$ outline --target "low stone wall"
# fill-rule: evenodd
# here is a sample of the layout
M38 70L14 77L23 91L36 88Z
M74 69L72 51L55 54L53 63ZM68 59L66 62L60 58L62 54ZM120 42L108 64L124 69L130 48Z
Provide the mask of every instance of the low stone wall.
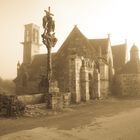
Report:
M25 109L25 105L21 102L18 100L16 95L0 94L0 116L14 117L18 116L23 115Z
M33 95L21 95L17 96L18 100L22 102L27 105L30 105L43 103L45 102L44 98L44 94L35 94ZM61 93L60 96L56 96L55 98L55 95L53 95L52 100L53 104L55 104L56 106L57 103L61 105L59 106L67 107L70 105L71 101L71 93L69 92L65 93ZM61 108L63 107L59 107Z
M121 74L117 76L116 79L117 89L115 90L118 90L118 94L124 96L138 96L136 95L140 96L140 74Z
M30 104L37 104L45 102L44 101L44 94L35 94L33 95L20 95L17 97L19 101L20 101L27 105Z

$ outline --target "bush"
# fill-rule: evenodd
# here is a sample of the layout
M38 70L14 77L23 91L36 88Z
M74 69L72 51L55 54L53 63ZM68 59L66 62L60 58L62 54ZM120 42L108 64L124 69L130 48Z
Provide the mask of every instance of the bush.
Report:
M13 81L11 80L3 80L1 77L0 80L0 92L4 91L5 92L9 92L10 94L14 94L15 92L15 85Z

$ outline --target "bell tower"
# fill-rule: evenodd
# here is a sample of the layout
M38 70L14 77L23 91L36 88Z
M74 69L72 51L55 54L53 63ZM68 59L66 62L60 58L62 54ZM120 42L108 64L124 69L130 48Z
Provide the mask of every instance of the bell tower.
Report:
M39 26L36 25L31 23L32 24L27 24L23 27L25 27L24 32L24 42L22 43L23 45L23 63L27 63L27 64L31 63L34 55L39 53L39 45L40 47L39 42Z
M139 60L139 52L138 48L134 43L132 47L131 46L130 55L130 60L133 61Z

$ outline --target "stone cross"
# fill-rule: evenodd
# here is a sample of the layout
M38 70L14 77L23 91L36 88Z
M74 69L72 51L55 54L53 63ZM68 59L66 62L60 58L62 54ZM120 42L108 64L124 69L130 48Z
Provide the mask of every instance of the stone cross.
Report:
M51 10L49 5L48 10L49 14L50 13L50 9Z
M52 77L52 60L51 51L52 47L54 47L57 41L57 38L55 36L55 31L54 33L55 28L55 24L53 18L52 19L53 14L50 11L50 7L48 7L48 11L44 10L46 13L46 14L43 18L43 23L44 33L42 35L43 43L46 47L48 52L47 57L47 75L46 77L47 81L46 85L47 89L47 94L50 94L50 88ZM49 101L49 98L48 99Z
M49 5L48 9L48 13L53 16L55 16L51 13L51 9Z

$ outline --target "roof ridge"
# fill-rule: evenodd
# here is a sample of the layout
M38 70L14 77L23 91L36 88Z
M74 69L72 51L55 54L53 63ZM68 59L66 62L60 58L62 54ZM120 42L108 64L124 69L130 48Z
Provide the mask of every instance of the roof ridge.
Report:
M108 40L108 38L95 38L91 39L91 38L87 40Z
M65 49L65 46L66 42L67 42L72 38L75 33L79 35L77 36L79 36L83 39L85 40L88 45L89 46L94 50L91 43L89 41L87 37L81 32L77 26L78 25L75 25L71 32L69 34L66 39L61 46L57 52L56 56L54 57L57 58L63 49L64 47Z
M122 44L118 44L112 45L112 47L124 45L128 45L125 43L120 43Z

